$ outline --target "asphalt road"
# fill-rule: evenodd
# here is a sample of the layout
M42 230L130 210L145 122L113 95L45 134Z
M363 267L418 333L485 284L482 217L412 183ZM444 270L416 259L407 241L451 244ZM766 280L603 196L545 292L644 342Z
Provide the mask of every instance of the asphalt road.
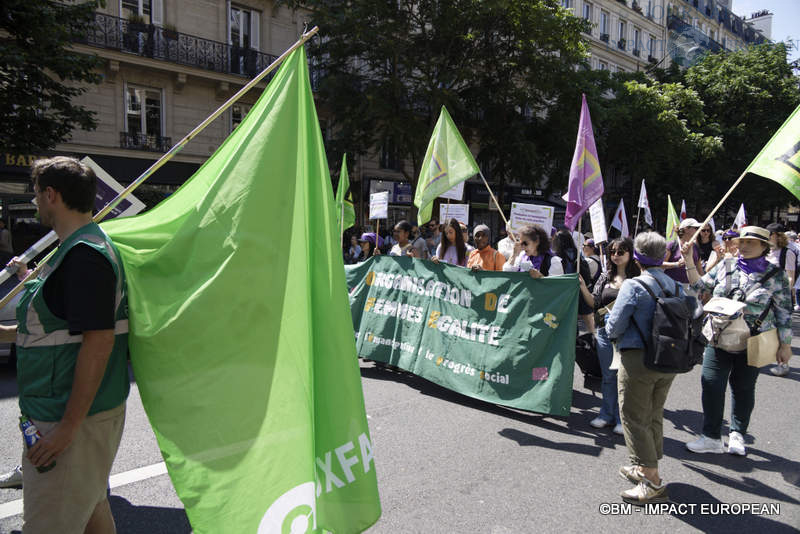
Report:
M759 379L746 457L692 454L683 447L701 429L700 368L676 378L665 408L665 457L660 466L675 508L657 514L621 507L619 492L631 486L617 475L618 467L628 462L623 437L587 425L599 409L599 393L584 388L582 376L576 368L571 416L561 418L506 409L453 393L412 375L374 368L370 362L360 364L384 514L369 533L423 533L620 532L800 532L800 358L794 357L792 374L783 378L774 377L764 368ZM161 458L134 384L129 398L125 433L112 473L111 505L120 533L188 533L192 530L167 475L158 469ZM16 466L23 445L16 425L18 414L14 371L0 370L0 470ZM21 529L20 490L0 490L0 534ZM740 504L766 504L768 515L742 512Z

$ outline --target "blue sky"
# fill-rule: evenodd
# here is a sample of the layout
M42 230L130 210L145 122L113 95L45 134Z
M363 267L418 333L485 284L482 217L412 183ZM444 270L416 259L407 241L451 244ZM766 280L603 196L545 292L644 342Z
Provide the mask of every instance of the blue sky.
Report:
M732 5L733 12L740 16L749 16L753 13L765 9L770 10L774 15L772 22L772 41L790 41L794 43L796 48L790 52L792 60L800 58L800 50L796 47L800 47L800 0L733 0Z

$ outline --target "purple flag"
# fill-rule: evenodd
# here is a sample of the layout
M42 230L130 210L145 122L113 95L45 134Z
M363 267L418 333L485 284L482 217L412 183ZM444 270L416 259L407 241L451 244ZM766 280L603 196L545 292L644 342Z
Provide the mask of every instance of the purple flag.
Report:
M579 128L575 150L570 170L568 191L565 197L567 203L565 219L565 224L570 230L574 230L583 213L587 211L592 204L601 197L604 191L604 187L594 139L589 111L586 101L585 95L582 95L582 104Z

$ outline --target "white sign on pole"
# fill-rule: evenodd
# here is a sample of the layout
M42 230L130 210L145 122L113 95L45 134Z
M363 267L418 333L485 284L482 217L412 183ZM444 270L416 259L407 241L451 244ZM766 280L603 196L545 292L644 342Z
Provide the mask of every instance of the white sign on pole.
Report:
M513 232L516 234L521 226L527 224L537 224L541 226L549 236L553 225L554 207L530 204L512 202L510 216L510 224Z
M453 200L457 200L461 201L463 198L464 185L465 181L461 181L456 185L449 190L439 196L439 198L447 198Z
M469 212L469 204L452 204L442 203L440 206L440 217L439 221L443 224L447 224L450 219L455 218L460 223L468 226Z
M599 243L608 241L608 237L606 228L606 224L602 202L602 198L591 205L589 210L592 228L593 239L595 243Z
M369 219L388 219L388 191L377 193L370 194L370 204L369 213L370 211Z
M95 205L96 210L99 211L118 196L125 188L94 161L90 157L86 156L80 161L94 170L97 180L97 187ZM142 211L145 207L144 203L142 202L131 193L117 205L105 218L106 220L118 217L123 217L135 215Z

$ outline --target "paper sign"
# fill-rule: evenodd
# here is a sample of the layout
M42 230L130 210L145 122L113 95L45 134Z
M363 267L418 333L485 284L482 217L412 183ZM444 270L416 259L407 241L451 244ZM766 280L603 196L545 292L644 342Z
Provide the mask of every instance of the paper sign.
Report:
M452 204L442 203L440 206L440 217L439 221L443 224L447 224L450 219L455 218L459 223L463 223L464 225L468 225L469 213L469 204Z
M522 225L529 224L537 224L541 226L549 236L550 235L553 223L554 211L554 207L530 204L512 202L510 216L510 222L513 232L516 233Z
M87 156L80 161L93 169L97 178L97 188L95 200L95 212L98 212L118 196L125 188L120 184L95 162ZM105 219L111 219L122 216L132 216L142 211L146 206L132 194L130 194L106 215Z
M377 193L370 194L370 206L369 210L370 214L369 219L388 219L388 212L389 192L387 191Z
M448 198L452 200L457 200L461 201L463 198L464 185L465 181L461 181L456 185L449 190L439 196L439 198Z
M608 241L605 218L602 203L602 199L598 199L595 203L591 205L589 210L592 228L593 237L594 243L599 243Z

